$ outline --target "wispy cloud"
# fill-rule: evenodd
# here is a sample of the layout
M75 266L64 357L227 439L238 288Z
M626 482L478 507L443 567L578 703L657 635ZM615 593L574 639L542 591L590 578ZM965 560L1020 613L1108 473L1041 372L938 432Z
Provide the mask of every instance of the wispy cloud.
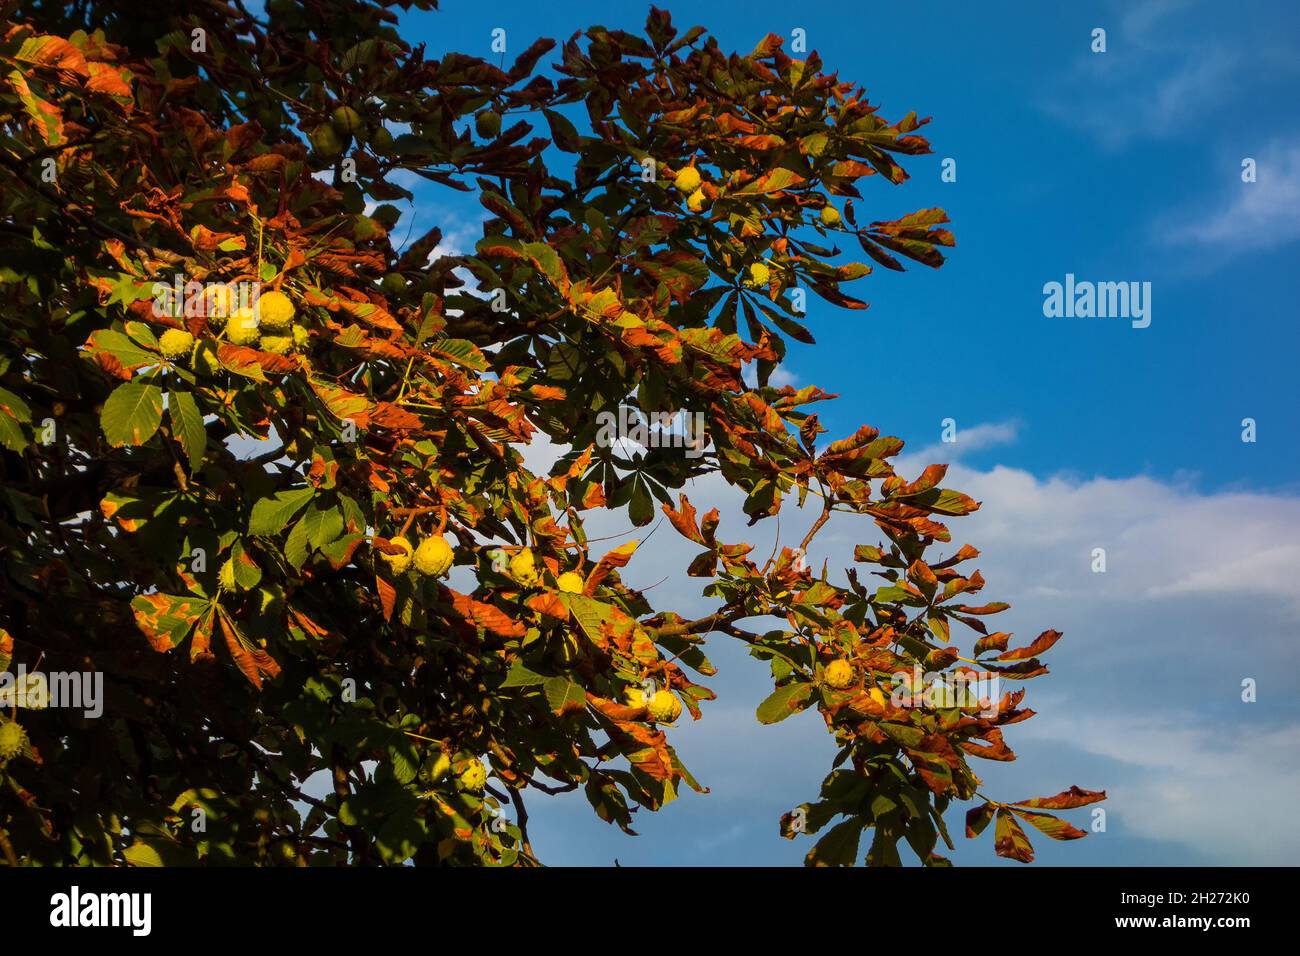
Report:
M896 463L901 471L914 470L934 462L951 463L989 449L1014 444L1019 435L1020 423L1014 419L1002 422L982 423L963 428L954 428L954 441L933 444L921 447L915 450L907 449Z
M1243 182L1234 163L1229 176L1230 187L1221 196L1198 211L1173 213L1157 226L1157 232L1172 244L1214 247L1226 253L1274 247L1300 239L1300 137L1273 141L1256 155L1256 182Z
M1189 713L1153 718L1128 715L1111 716L1084 712L1062 717L1039 717L1024 726L1024 738L1071 745L1114 761L1123 771L1123 782L1110 788L1110 806L1128 828L1146 837L1193 845L1218 865L1292 865L1300 849L1300 828L1292 823L1295 795L1300 792L1300 764L1293 757L1300 749L1300 724L1245 728L1222 722L1207 721L1204 714Z
M1105 53L1082 52L1062 76L1049 85L1041 103L1047 113L1067 125L1082 129L1104 147L1118 150L1137 140L1162 138L1202 127L1204 116L1238 93L1251 68L1240 55L1205 32L1186 37L1184 27L1199 20L1204 10L1188 0L1143 0L1098 16L1096 25L1108 31Z
M1157 864L1205 858L1220 865L1282 862L1300 852L1300 827L1282 810L1300 783L1300 712L1279 682L1300 670L1300 649L1291 637L1300 615L1300 496L1215 490L1206 492L1149 477L1043 477L1004 465L977 468L958 461L944 483L983 502L976 514L949 522L955 538L943 555L969 540L984 551L976 563L989 583L983 598L1012 602L1012 610L989 622L1016 634L1015 645L1050 626L1067 635L1047 659L1053 674L1029 685L1029 702L1041 715L1008 731L1008 740L1028 761L997 770L1017 797L1072 783L1108 789L1117 830L1097 843L1092 862ZM769 760L744 761L740 755L779 755L784 774L779 797L791 805L814 792L829 744L819 720L795 718L774 728L757 725L751 711L769 688L767 671L713 637L707 650L721 672L708 682L721 699L704 707L704 718L671 732L694 774L713 791L665 811L676 820L702 820L700 841L730 828L742 837L711 843L710 861L786 860L792 849L775 833ZM695 616L715 606L683 571L699 549L665 526L644 542L622 576L631 586L655 585L653 601ZM742 496L712 475L683 489L699 511L718 506L723 516L719 539L752 542L761 556L771 548L772 522L746 529L740 510ZM809 564L847 567L855 544L879 542L881 535L868 519L838 514L814 542ZM1016 436L1014 423L988 423L963 430L969 448L1007 448ZM790 499L781 514L781 540L797 542L816 515ZM645 538L621 516L596 512L587 532ZM574 815L556 825L599 841L602 825ZM1239 700L1242 677L1260 679L1264 702L1251 705ZM1106 573L1093 572L1093 548L1106 548ZM952 461L959 444L937 446L934 461ZM913 477L926 455L918 453L899 467ZM1270 835L1255 824L1261 818L1279 821ZM953 634L957 646L968 647L973 633ZM683 847L681 862L695 862L689 847Z

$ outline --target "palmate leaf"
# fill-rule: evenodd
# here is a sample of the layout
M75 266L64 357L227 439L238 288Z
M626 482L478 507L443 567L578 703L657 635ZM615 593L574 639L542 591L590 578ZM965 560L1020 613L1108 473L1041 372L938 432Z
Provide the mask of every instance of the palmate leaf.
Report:
M520 828L497 816L500 792L461 787L459 770L477 759L520 801L537 786L583 787L600 816L630 830L631 805L657 809L698 784L669 744L679 730L624 702L633 687L670 687L695 719L713 693L690 679L713 671L701 649L715 634L744 641L781 686L756 711L766 724L815 707L838 742L832 773L806 820L815 865L860 863L865 829L876 829L867 863L895 865L904 842L930 864L945 810L975 790L966 756L1004 746L985 718L888 704L889 673L957 666L942 645L950 616L979 629L980 608L950 607L956 595L981 589L926 551L944 531L934 519L973 511L973 500L938 487L936 469L909 483L893 474L900 441L868 428L816 456L820 427L802 406L834 397L814 387L770 387L791 340L812 341L790 298L797 287L852 309L866 304L840 288L869 271L831 247L857 231L877 259L939 262L943 215L933 210L859 229L865 181L905 178L892 156L926 151L914 115L892 125L817 59L789 60L771 35L751 58L720 56L652 10L651 40L597 27L564 44L559 74L530 76L549 44L533 44L510 68L450 52L431 61L384 29L359 0L336 0L334 66L307 54L301 30L250 36L243 15L207 9L209 84L171 75L191 54L188 26L173 18L159 29L162 59L104 60L134 49L129 31L90 1L16 25L0 58L16 144L32 152L77 130L77 149L58 151L59 229L46 228L49 207L26 190L0 190L6 230L0 293L11 321L0 334L0 439L37 470L39 489L5 465L16 574L0 575L0 599L44 581L55 599L25 602L29 634L86 635L80 649L97 669L131 678L109 735L71 733L56 713L30 729L66 757L32 774L32 816L50 832L81 819L74 839L51 841L27 824L11 834L25 863L121 865L130 862L511 864L536 862ZM820 492L891 539L860 551L846 588L814 546L804 556L716 538L733 517L682 510L675 519L718 612L690 622L661 590L637 589L653 559L627 545L605 554L585 512L608 507L641 524L684 483L711 472L739 490L755 523ZM295 343L232 344L229 326L196 314L157 321L147 299L176 272L183 281L258 280L294 304ZM593 445L594 414L630 400L648 410L701 409L713 447L699 464L657 447L632 464ZM398 179L410 167L429 182L479 195L486 213L475 255L442 254L436 227L411 243L388 199L415 197ZM220 803L221 831L198 836L183 825L184 800L161 828L140 803L141 755L168 755L184 740L214 743L149 771L163 794L196 794L199 778L241 780L238 798ZM329 150L295 148L297 115L267 78L305 105L354 104L363 123L345 147L363 163L357 183L331 185ZM440 534L455 548L451 582L389 567L367 543ZM627 167L649 156L674 172L691 163L702 174L703 207ZM998 846L1017 852L1016 821L1074 835L1045 814L1052 799L1012 806ZM537 431L575 448L566 465L534 475L523 447ZM484 552L496 545L533 550L540 579L503 573ZM349 794L303 806L286 791L322 772ZM158 337L178 320L200 343L193 358L162 359ZM840 658L854 665L848 692L807 679ZM471 114L488 107L510 116L500 135L479 137ZM85 805L74 776L90 763L104 770L93 805ZM140 629L158 655L117 633L127 601ZM156 153L145 181L123 159L142 141ZM162 89L175 123L128 96ZM907 350L873 364L907 385ZM59 422L59 444L30 442L47 416ZM993 725L1028 716L1013 692ZM742 284L760 260L772 267L764 289ZM77 40L28 40L67 21ZM827 201L842 210L844 227L817 225ZM557 590L565 569L583 577L582 595ZM509 309L501 315L477 291L506 291ZM268 456L238 445L241 434L267 439ZM986 827L1006 804L989 804L973 821ZM764 635L748 631L758 616L780 622ZM456 768L434 780L435 750ZM1037 669L1012 657L989 669ZM109 424L88 410L108 396ZM229 109L212 110L213 82Z
M163 393L159 387L150 383L133 381L121 384L111 393L105 402L101 414L101 427L109 443L115 446L142 445L156 433L162 421L163 405Z

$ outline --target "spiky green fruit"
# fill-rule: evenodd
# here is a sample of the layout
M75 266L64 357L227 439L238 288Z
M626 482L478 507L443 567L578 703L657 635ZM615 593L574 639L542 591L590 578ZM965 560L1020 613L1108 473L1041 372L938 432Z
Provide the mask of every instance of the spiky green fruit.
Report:
M438 577L446 573L452 565L454 557L453 549L442 535L432 535L422 541L414 553L413 559L416 569L421 575Z
M280 333L289 329L295 314L295 308L289 297L282 292L273 290L259 295L255 309L259 327L264 332Z
M539 577L533 553L530 549L525 548L514 554L509 563L510 576L518 583L523 586L528 587L535 585Z
M487 780L487 770L480 761L474 760L458 776L460 787L464 790L478 793L484 790Z
M189 355L194 343L194 336L186 330L172 328L163 332L159 339L159 343L162 354L168 359L174 361Z
M394 574L404 574L412 564L414 550L410 541L404 537L390 539L389 543L401 547L404 551L396 554L379 551L379 556L388 566Z
M651 718L657 723L672 723L680 716L682 709L681 701L671 692L667 690L658 690L648 703L648 708Z
M22 754L28 744L28 738L24 729L14 721L4 720L0 725L0 761L6 761Z
M842 659L833 660L825 669L824 678L826 684L835 689L845 689L851 685L854 677L853 668L849 661Z

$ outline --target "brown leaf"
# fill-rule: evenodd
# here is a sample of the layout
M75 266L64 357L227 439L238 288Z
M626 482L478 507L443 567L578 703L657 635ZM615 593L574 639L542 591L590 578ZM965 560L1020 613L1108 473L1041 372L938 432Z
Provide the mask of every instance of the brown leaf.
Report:
M504 637L522 637L525 633L525 626L511 618L499 608L476 600L449 588L452 597L453 605L457 612L469 622Z

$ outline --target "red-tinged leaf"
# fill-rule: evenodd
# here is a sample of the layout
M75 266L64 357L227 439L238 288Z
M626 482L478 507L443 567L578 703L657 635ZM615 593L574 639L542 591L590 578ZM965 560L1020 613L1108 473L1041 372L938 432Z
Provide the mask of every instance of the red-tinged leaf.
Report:
M85 56L80 49L64 38L52 35L43 35L25 39L13 56L15 60L30 63L36 66L50 68L83 77L88 76L88 66Z
M700 554L692 560L687 570L688 576L712 578L716 573L718 555L717 551L711 549Z
M537 612L562 621L568 620L569 616L568 608L562 599L556 594L548 592L531 596L525 603L528 607Z
M85 84L88 90L105 94L119 99L128 101L133 98L130 84L132 76L128 70L116 68L104 63L88 62L89 77Z
M137 626L146 637L155 651L166 652L180 644L200 617L210 609L210 602L204 599L190 596L173 596L160 593L137 596L131 603Z
M979 556L980 552L975 548L968 544L963 544L954 555L940 562L931 564L931 567L938 569L947 569L965 561Z
M545 680L543 690L552 712L559 716L574 713L581 713L586 710L587 695L581 686L563 677L552 677Z
M369 415L369 424L395 431L411 431L421 429L423 424L418 416L398 405L388 402L382 402L375 404Z
M469 622L504 637L516 638L525 635L525 626L511 618L502 610L492 605L477 601L468 596L449 589L452 596L454 609Z
M58 107L33 93L22 73L17 70L12 70L6 79L20 101L42 141L48 145L58 145L66 142L62 112Z
M862 448L875 440L879 435L879 431L873 427L863 425L852 436L831 443L821 455L819 460L823 461L849 453Z
M1010 810L998 809L995 830L995 850L997 855L1027 863L1032 862L1034 858L1033 846Z
M1073 809L1105 800L1107 796L1105 791L1088 791L1073 785L1069 789L1051 797L1030 799L1016 802L1016 806L1050 810Z
M298 360L291 356L284 356L247 347L223 342L218 349L218 357L222 365L234 372L259 381L266 381L263 372L280 373L292 372L298 368Z
M930 568L918 558L907 570L907 577L920 588L927 598L933 597L938 585L938 579Z
M395 585L376 574L376 587L380 600L384 621L390 621L394 612L396 601L396 590Z
M258 690L262 689L264 675L271 678L277 677L280 672L279 664L262 649L255 647L241 632L223 609L218 609L218 616L229 652L241 672Z
M327 385L313 380L311 384L313 389L333 415L340 421L352 421L359 429L368 426L371 403L365 396L340 388Z
M785 424L777 412L768 405L754 392L746 392L743 397L744 401L755 415L761 428L771 434L778 436L784 436L789 433Z
M1062 634L1054 630L1047 630L1038 636L1030 645L1002 653L995 658L998 662L1027 660L1037 657L1049 649L1061 638Z
M684 303L689 300L691 293L705 282L709 275L709 268L703 261L690 253L673 251L665 251L647 259L638 260L635 265L657 282L663 283L674 300Z
M987 802L979 806L974 807L967 811L966 818L966 836L971 839L978 837L992 820L994 815L994 808L992 804Z
M764 174L731 194L733 196L746 196L776 193L787 189L804 181L804 177L793 171L782 167L778 167Z
M1004 632L996 632L980 639L976 641L974 648L974 656L978 656L990 650L1005 650L1011 634Z
M686 538L701 545L706 544L697 526L695 509L684 494L679 494L679 500L680 510L675 510L666 502L660 506L675 529Z
M1053 840L1064 841L1077 839L1087 836L1087 832L1076 827L1060 818L1050 814L1014 809L1016 815L1030 824Z
M586 579L584 593L589 596L594 594L599 585L614 569L624 567L629 561L638 546L639 541L634 540L625 543L606 553L598 562Z
M211 647L211 641L216 622L216 613L214 607L198 622L194 630L190 648L190 661L194 661L212 656Z
M913 482L904 485L898 493L899 496L911 496L928 491L936 487L946 474L948 466L943 464L931 464L925 468L921 476Z
M377 304L367 301L353 301L341 298L337 301L341 311L345 312L360 321L374 328L389 332L401 331L401 326L389 312Z
M1001 612L1006 610L1011 606L1007 603L1003 602L993 602L988 604L980 606L957 605L949 609L964 614L975 615L987 615Z

